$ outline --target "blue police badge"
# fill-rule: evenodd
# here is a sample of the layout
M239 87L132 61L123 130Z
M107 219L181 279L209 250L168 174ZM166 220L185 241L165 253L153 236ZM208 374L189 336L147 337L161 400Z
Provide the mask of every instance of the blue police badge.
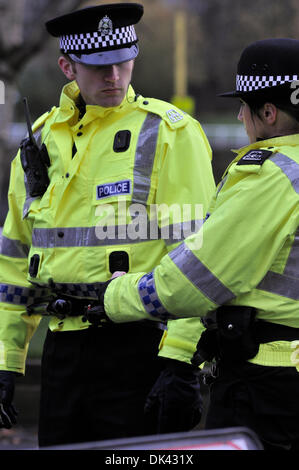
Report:
M124 181L120 181L112 183L108 183L100 185L97 186L97 200L99 200L110 197L115 196L126 195L131 193L131 181L129 180L122 180Z

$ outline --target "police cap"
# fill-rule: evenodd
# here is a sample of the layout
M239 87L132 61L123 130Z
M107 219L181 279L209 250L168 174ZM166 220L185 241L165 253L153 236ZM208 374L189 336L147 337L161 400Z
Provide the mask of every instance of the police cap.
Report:
M137 43L138 39L133 25L137 23L141 18L143 14L143 6L136 3L117 3L89 7L61 16L57 17L46 22L46 29L52 36L60 38L60 50L64 53L68 54L75 62L91 65L109 65L124 62L133 59L137 56L139 51Z
M242 97L246 102L246 97L250 97L254 95L260 96L264 93L284 96L289 98L291 89L290 84L295 81L299 80L299 40L287 38L276 38L257 41L246 47L242 53L237 67L236 84L236 90L231 92L220 94L219 97Z

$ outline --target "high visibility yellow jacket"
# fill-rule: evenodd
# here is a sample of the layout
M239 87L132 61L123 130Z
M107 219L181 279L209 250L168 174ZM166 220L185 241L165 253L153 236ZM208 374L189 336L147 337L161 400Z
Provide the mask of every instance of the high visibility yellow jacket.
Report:
M203 316L224 304L251 306L257 308L257 318L279 324L299 328L299 134L257 142L237 151L237 156L228 168L218 187L209 210L209 215L198 233L191 236L162 259L160 264L150 273L124 275L110 284L105 295L105 308L112 321L127 321L145 318L173 317ZM298 357L298 342L275 341L261 346L257 357L251 361L267 365L294 365L294 358ZM125 304L127 297L130 303Z
M42 197L32 198L29 194L27 181L18 154L12 163L9 191L9 210L3 230L0 260L0 369L24 372L28 344L40 321L40 315L27 315L28 305L45 303L51 284L73 296L95 298L97 294L97 283L111 279L111 253L127 252L130 273L150 271L170 249L200 226L215 188L211 166L211 149L199 123L167 102L135 95L131 86L121 106L109 108L88 105L81 120L75 103L80 92L75 82L70 82L62 91L59 107L54 107L33 125L40 142L45 142L50 160L48 189ZM188 362L195 348L201 328L199 319L187 319L179 322L171 322L161 344L161 355ZM86 328L88 325L81 316L62 320L52 316L49 325L54 332ZM37 260L35 272L27 273L31 259Z

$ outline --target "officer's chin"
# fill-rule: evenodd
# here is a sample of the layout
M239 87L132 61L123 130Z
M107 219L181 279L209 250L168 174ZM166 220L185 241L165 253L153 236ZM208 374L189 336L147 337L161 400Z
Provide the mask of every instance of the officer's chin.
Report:
M101 93L101 96L96 100L96 104L104 108L110 108L119 106L122 102L124 98L124 96L120 95L111 95L103 93Z

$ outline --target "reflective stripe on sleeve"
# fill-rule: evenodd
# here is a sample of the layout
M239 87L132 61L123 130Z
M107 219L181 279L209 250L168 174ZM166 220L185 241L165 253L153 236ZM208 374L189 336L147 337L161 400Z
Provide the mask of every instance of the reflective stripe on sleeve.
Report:
M295 234L293 242L284 270L283 274L287 276L291 276L299 279L299 229L298 229Z
M29 247L18 240L13 240L6 237L2 235L1 240L2 238L0 253L2 255L14 258L27 258L28 256L29 251Z
M19 286L12 285L6 284L0 284L0 302L16 304L17 305L30 305L34 303L37 303L44 300L49 293L49 289L37 288L27 288Z
M299 232L299 228L295 234L293 243L291 248L289 254L283 273L279 273L272 271L268 271L264 278L262 280L257 286L256 288L262 290L295 300L299 300Z
M256 288L262 290L276 294L295 300L299 300L299 279L298 279L271 271L269 271L265 276L262 281L258 284Z
M185 277L187 277L192 284L214 303L220 305L225 303L235 298L235 295L206 267L201 262L186 245L184 242L168 254L172 260Z
M270 160L281 169L283 173L284 173L291 183L295 191L299 194L299 165L293 160L287 156L283 154L279 153L277 153L268 159Z
M257 289L263 290L269 292L276 294L295 300L299 300L299 230L296 231L294 239L283 273L278 273L273 271L269 271L262 280L257 286Z

